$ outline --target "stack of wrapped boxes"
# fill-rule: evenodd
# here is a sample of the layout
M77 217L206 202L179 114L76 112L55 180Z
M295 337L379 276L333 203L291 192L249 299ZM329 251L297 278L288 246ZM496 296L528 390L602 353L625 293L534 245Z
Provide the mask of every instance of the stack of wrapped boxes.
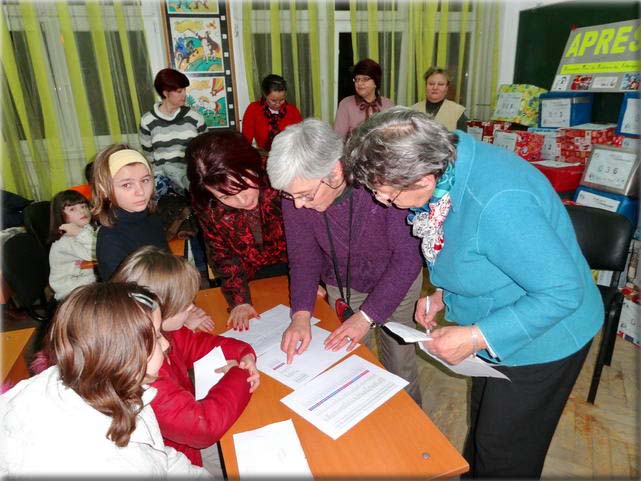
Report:
M559 129L559 135L557 139L559 150L559 160L569 163L578 163L585 165L591 153L592 145L596 144L607 145L615 145L615 134L616 124L599 124L587 123L566 128ZM618 138L616 140L620 142Z

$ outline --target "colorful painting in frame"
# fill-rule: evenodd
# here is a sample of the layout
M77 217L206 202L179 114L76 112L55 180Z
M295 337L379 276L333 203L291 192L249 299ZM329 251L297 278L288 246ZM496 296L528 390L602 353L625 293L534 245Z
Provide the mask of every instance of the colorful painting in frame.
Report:
M167 0L167 12L171 14L181 14L204 15L218 14L219 12L218 0Z
M187 89L187 98L186 103L193 109L200 113L205 119L208 128L222 128L229 127L229 121L227 101L227 91L225 77L221 76L213 77L190 77L190 85Z
M171 17L169 21L173 55L173 62L176 69L185 73L218 73L224 71L222 41L220 22L219 18L207 17Z

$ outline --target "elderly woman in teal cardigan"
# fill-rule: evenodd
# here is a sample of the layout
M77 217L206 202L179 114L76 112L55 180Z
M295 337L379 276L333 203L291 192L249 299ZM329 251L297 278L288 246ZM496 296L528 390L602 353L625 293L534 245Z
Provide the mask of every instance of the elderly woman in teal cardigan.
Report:
M425 343L427 350L453 365L475 353L505 373L511 380L475 377L471 393L471 424L463 455L470 464L469 477L539 478L545 457L562 411L604 315L601 298L576 239L568 213L546 178L527 162L507 150L477 141L461 131L450 132L422 113L396 107L370 118L354 134L346 147L346 166L353 179L371 189L378 202L412 211L408 218L413 234L422 239L421 249L428 263L431 282L439 288L436 293L418 302L414 320L428 328L435 328L434 315L445 306L445 319L457 324L432 330L432 340Z

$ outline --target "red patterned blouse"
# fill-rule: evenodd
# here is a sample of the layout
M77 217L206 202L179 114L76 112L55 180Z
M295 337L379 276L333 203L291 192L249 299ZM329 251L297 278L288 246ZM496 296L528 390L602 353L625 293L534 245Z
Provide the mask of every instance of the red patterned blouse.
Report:
M216 276L221 279L221 286L230 310L237 305L252 302L248 284L262 267L287 262L286 246L279 193L268 187L261 187L259 197L258 207L252 211L246 211L229 207L214 199L210 200L209 209L203 214L198 215L206 247L208 261Z

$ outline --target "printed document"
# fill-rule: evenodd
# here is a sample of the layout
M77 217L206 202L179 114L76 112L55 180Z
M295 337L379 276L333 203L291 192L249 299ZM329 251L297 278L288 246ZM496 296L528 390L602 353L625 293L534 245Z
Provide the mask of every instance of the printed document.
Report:
M333 439L337 439L384 403L409 383L407 381L367 361L356 355L352 355L337 365L318 376L281 400L287 406Z
M434 355L424 347L423 342L432 338L425 333L419 330L411 328L402 324L393 321L385 323L385 327L395 334L402 338L406 342L418 342L419 347L429 356L445 366L453 372L465 376L492 377L510 380L507 376L494 368L491 365L474 355L467 358L457 365L450 364Z
M233 437L240 478L253 477L268 477L281 478L285 477L308 478L313 477L292 420L288 420L271 424L255 430L234 434Z
M290 323L290 308L281 304L261 314L259 318L250 319L249 324L249 329L244 331L238 331L231 329L223 333L223 336L244 341L252 346L258 357L276 345L280 346L282 335ZM315 324L321 321L317 318L311 317L311 324Z
M213 349L207 354L200 359L194 362L195 399L198 401L204 398L212 387L224 376L224 373L218 373L214 370L223 367L228 363L220 346Z
M311 326L312 339L305 352L299 355L295 355L291 364L287 364L287 355L281 349L279 344L273 347L259 357L256 364L259 370L294 390L305 384L339 360L348 354L347 349L348 344L338 351L325 350L324 340L329 336L330 332L317 326Z

